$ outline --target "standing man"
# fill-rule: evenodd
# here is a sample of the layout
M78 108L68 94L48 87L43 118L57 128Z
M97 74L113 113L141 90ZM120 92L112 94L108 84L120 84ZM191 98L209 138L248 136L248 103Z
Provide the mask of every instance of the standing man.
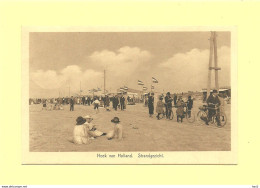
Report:
M117 112L117 108L119 103L119 101L117 94L114 98L114 108Z
M174 94L174 103L175 107L177 103L177 96L178 95Z
M73 96L71 96L70 103L70 111L74 111L74 100Z
M213 90L213 91L212 95L211 93L207 100L208 108L209 106L208 113L208 117L206 123L207 126L208 124L208 123L212 118L213 115L216 114L216 110L215 108L220 106L220 101L217 95L217 90ZM219 126L220 122L219 117L216 118L218 119L216 119ZM218 108L217 110L219 110Z
M166 117L168 120L169 116L169 108L173 107L172 106L172 98L170 96L170 92L167 92L166 96L165 97L165 101L166 113Z
M84 95L82 98L82 104L85 105L85 104L86 99Z
M149 113L149 117L153 117L152 116L154 113L154 93L149 93L148 102Z
M120 106L121 110L124 110L124 107L125 99L123 95L120 97Z
M193 99L192 101L191 96L188 96L187 104L188 116L190 119L191 115L191 110L193 107Z

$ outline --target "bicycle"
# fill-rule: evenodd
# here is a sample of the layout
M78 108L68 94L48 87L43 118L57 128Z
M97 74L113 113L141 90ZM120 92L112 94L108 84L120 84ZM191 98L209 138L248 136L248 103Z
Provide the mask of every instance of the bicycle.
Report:
M218 127L224 127L226 125L227 119L226 114L222 112L220 112L219 107L220 106L215 106L215 108L209 107L206 105L204 105L200 107L199 108L200 111L197 114L197 119L199 122L204 124L208 119L208 110L210 109L215 110L215 114L213 114L213 115L209 122L212 124L213 124ZM219 118L219 122L218 120Z
M174 116L174 114L172 108L168 108L168 119L173 120ZM166 112L164 112L162 113L158 116L158 119L166 118Z

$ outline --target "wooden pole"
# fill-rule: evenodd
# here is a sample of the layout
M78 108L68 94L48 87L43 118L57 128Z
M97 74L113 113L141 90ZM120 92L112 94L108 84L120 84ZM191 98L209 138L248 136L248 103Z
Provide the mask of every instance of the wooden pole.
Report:
M208 77L207 92L207 98L209 97L211 88L211 71L212 63L213 47L213 42L214 34L215 33L211 32L211 36L209 40L210 40L210 47L209 62Z
M105 75L105 69L104 71L104 94L106 94L106 88Z
M219 71L218 67L218 63L217 48L217 41L216 39L217 35L215 31L214 33L214 41L213 39L214 45L214 55L215 69L215 86L217 91L219 91L218 74L218 69Z

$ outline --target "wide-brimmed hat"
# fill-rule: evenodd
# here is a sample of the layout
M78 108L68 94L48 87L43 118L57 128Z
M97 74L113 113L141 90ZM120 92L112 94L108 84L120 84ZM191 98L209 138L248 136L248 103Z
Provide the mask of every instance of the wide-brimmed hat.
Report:
M85 119L92 119L93 121L93 118L89 115L84 116Z
M110 121L114 123L119 123L120 121L118 117L115 117Z
M77 116L76 123L77 121L76 125L81 125L85 123L86 121L86 119L81 116L79 116L78 118Z

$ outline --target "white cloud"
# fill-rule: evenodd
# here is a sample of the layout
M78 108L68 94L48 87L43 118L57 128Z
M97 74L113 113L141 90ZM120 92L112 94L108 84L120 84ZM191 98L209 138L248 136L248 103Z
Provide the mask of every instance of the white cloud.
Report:
M192 49L192 50L186 53L179 53L174 55L170 58L158 66L164 69L167 74L164 74L164 79L168 79L173 86L165 86L171 88L176 91L200 90L202 88L206 88L207 86L208 71L209 55L209 50ZM230 85L230 48L223 45L218 51L218 67L221 67L221 70L219 72L219 86L225 86ZM212 70L212 85L214 88L215 84L214 79L216 74ZM214 67L214 60L213 65Z
M117 50L117 52L110 51L106 50L101 51L97 51L90 55L89 58L91 62L96 64L100 67L98 68L106 69L112 72L116 76L128 76L132 74L138 67L142 66L151 59L152 55L149 52L136 47L130 47L126 46Z
M90 55L86 64L86 69L82 69L77 65L71 65L66 67L59 71L49 70L46 71L40 70L30 73L30 80L32 81L40 87L39 91L48 90L48 94L55 97L60 90L63 96L68 96L68 87L70 84L71 94L79 93L80 81L82 90L85 92L92 88L103 87L103 72L106 68L106 81L107 87L106 89L114 91L119 87L125 85L134 88L141 88L137 86L137 80L141 80L145 82L146 86L150 89L151 79L152 76L159 80L159 84L155 84L155 88L161 91L168 91L175 92L200 90L207 86L209 54L209 50L205 50L193 49L185 53L178 53L161 63L155 63L152 58L152 54L149 52L136 47L132 48L127 46L119 49L115 52L106 50L101 51L97 51ZM219 72L219 85L222 86L230 85L230 47L223 46L218 49L218 62L221 69ZM212 70L212 86L215 85L214 80L215 76ZM30 89L30 93L37 93L37 89Z
M101 83L102 79L102 73L89 69L82 71L80 67L76 65L71 65L66 67L58 72L51 70L43 71L41 70L31 73L30 78L31 82L32 81L40 87L39 91L42 91L42 89L49 90L49 96L57 96L58 92L60 92L64 96L68 96L69 94L69 85L70 87L70 94L73 95L76 93L79 93L80 87L80 81L81 83L81 87L84 92L88 91L89 89L100 87L100 85L95 84L97 83ZM37 88L35 92L31 89L30 93L32 94L33 92L34 96L38 96L42 94L41 93L37 93Z

